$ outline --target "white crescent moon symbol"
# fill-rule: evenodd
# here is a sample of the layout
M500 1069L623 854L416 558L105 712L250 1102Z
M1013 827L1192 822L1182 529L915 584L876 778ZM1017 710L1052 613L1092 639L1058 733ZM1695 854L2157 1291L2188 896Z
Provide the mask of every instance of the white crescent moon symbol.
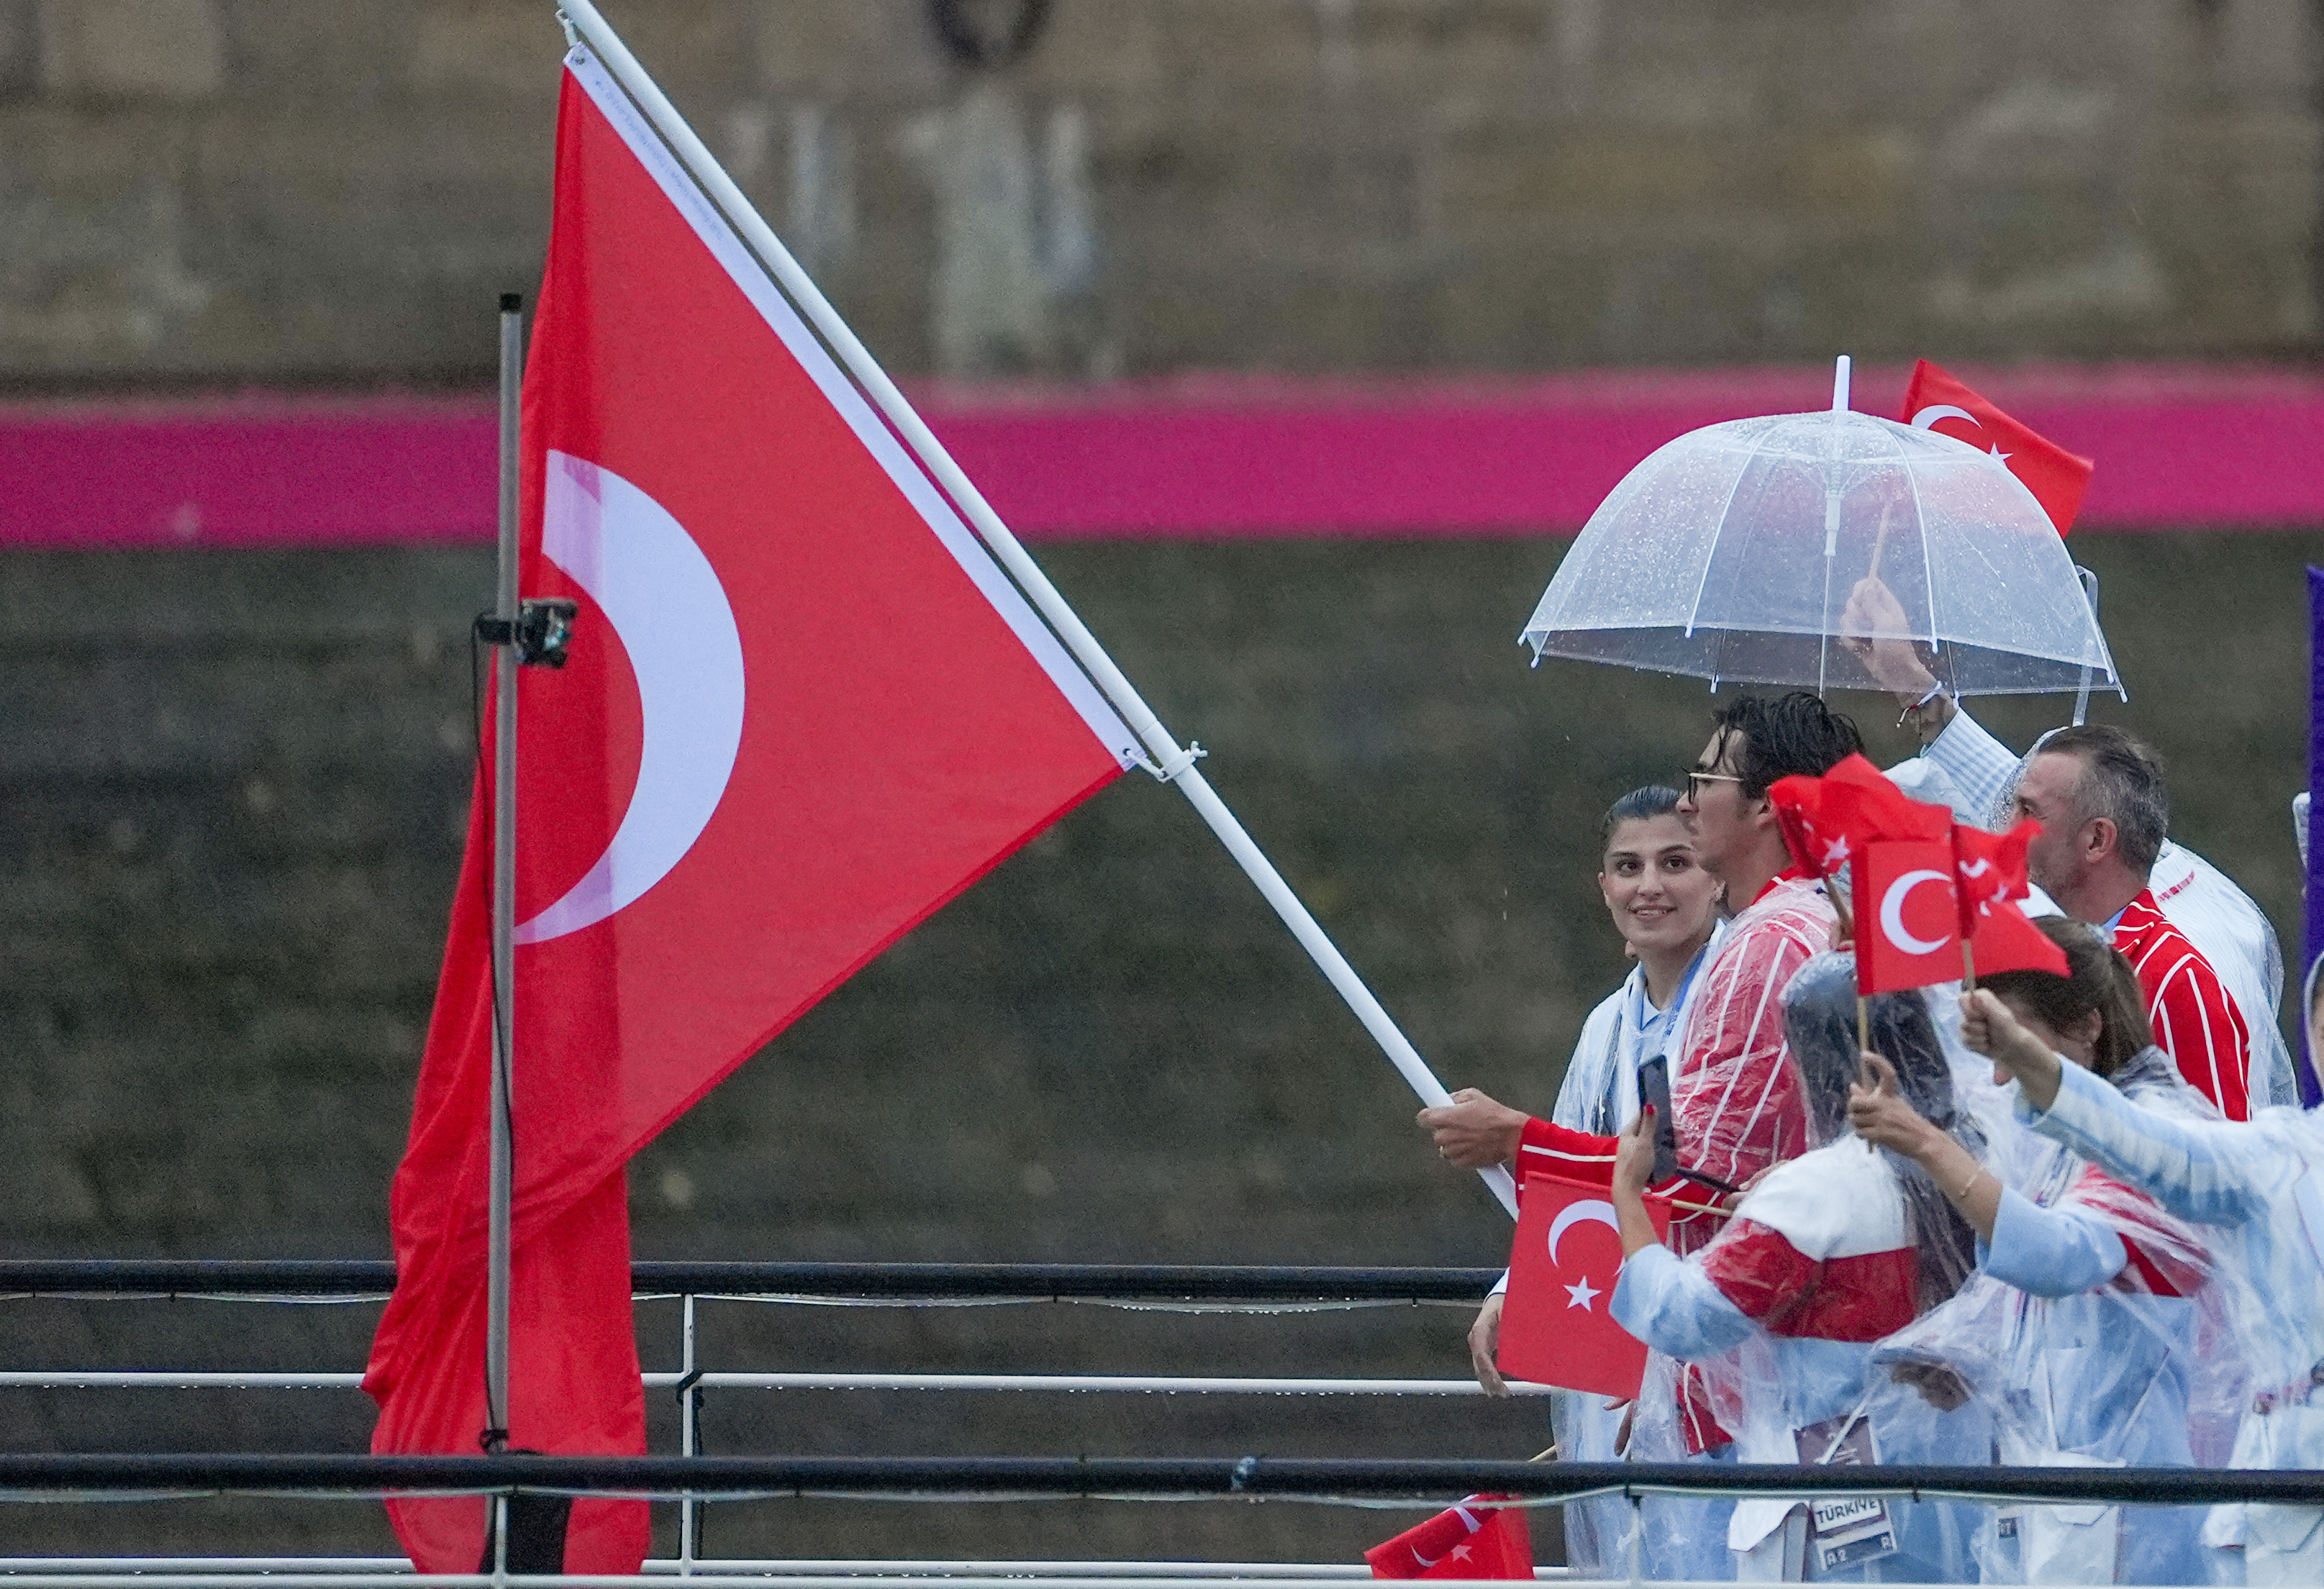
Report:
M514 931L519 944L545 941L591 926L640 898L679 862L706 827L724 794L739 748L744 708L743 658L731 605L707 557L678 520L645 492L619 475L577 457L552 450L547 455L542 554L589 593L618 635L630 658L641 694L642 740L637 782L618 829L602 857L563 896Z
M1557 1248L1563 1235L1574 1224L1590 1221L1600 1222L1619 1235L1619 1226L1613 1206L1609 1201L1600 1199L1582 1199L1570 1204L1558 1214L1549 1231L1546 1243L1548 1257L1553 1263L1557 1263Z
M1947 939L1921 940L1907 933L1902 922L1902 908L1913 889L1929 881L1945 881L1945 872L1929 869L1919 869L1904 873L1887 889L1881 903L1879 919L1882 931L1891 943L1905 952L1919 955L1933 953L1944 947Z
M1975 417L1959 407L1949 405L1932 405L1923 408L1914 414L1909 423L1914 428L1931 429L1938 420L1952 418L1964 421L1982 431L1983 426Z

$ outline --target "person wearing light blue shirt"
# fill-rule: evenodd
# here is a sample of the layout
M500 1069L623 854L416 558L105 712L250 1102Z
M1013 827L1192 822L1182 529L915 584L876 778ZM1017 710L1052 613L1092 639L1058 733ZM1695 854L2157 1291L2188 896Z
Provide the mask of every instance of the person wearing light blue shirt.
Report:
M2230 1466L2264 1469L2324 1469L2324 1123L2292 1108L2268 1108L2247 1122L2200 1121L2142 1107L2094 1074L2063 1060L1988 991L1981 989L1962 999L1962 1036L1969 1047L1995 1061L1997 1079L2015 1079L2033 1128L2105 1168L2181 1218L2218 1226L2216 1253L2242 1277L2233 1297L2234 1325L2255 1387L2236 1433ZM2255 1503L2218 1512L2204 1530L2208 1542L2232 1546L2240 1532L2246 1584L2255 1585L2324 1584L2324 1508Z
M1994 1412L2002 1459L2012 1465L2187 1466L2198 1461L2190 1438L2190 1402L2209 1382L2199 1360L2227 1357L2206 1326L2220 1318L2207 1234L2060 1145L2020 1135L2014 1167L1973 1160L1892 1096L1859 1088L1849 1108L1857 1133L1921 1164L1978 1235L1978 1277L1942 1308L1884 1346L1878 1356L1936 1405L1956 1404L1974 1388ZM2067 956L2068 976L2032 969L1999 972L1984 984L2041 1042L2148 1108L2197 1121L2220 1117L2153 1043L2140 988L2128 963L2088 924L2050 915L2035 923ZM2186 1508L2032 1505L2016 1510L2013 1534L1992 1533L1980 1544L1987 1581L2201 1584L2211 1581L2198 1538L2203 1514ZM2205 1453L2211 1462L2227 1457L2223 1445Z
M1608 811L1601 830L1600 895L1635 965L1621 983L1588 1016L1563 1077L1551 1117L1557 1124L1604 1135L1617 1132L1639 1112L1639 1067L1658 1057L1678 1055L1699 973L1720 940L1719 883L1699 866L1673 789L1652 785L1628 793ZM1570 1503L1563 1509L1568 1566L1581 1575L1628 1575L1628 1536L1635 1520L1644 1520L1647 1535L1638 1542L1642 1577L1697 1578L1705 1566L1725 1575L1725 1502L1692 1498L1651 1498L1639 1512L1618 1495ZM1591 1395L1560 1391L1552 1400L1559 1451L1568 1461L1619 1461L1624 1409ZM1506 1275L1478 1315L1469 1338L1476 1376L1489 1393L1508 1393L1494 1362ZM1698 1538L1717 1542L1696 1560L1676 1553L1676 1541Z

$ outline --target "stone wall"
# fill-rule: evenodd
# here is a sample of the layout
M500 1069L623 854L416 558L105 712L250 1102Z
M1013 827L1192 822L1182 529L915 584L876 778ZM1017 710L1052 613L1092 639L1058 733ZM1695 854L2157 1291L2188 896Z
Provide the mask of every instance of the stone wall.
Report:
M383 1256L386 1184L404 1134L471 778L466 621L490 597L488 553L404 551L7 555L0 567L0 1249L18 1255ZM1508 1226L1471 1180L1443 1171L1409 1126L1412 1098L1176 794L1132 774L996 870L801 1020L641 1154L631 1175L637 1252L648 1257L1490 1264L1505 1254ZM1206 771L1445 1079L1545 1109L1583 1012L1620 973L1619 948L1591 886L1598 812L1620 790L1675 773L1698 749L1711 701L1699 685L1572 663L1526 669L1513 635L1557 562L1559 542L1050 546L1040 559L1176 732L1212 749ZM2134 700L2094 709L2153 736L2173 762L2174 833L2223 865L2295 931L2298 886L2286 803L2304 777L2306 536L2078 537L2076 554L2104 575L2109 634ZM703 1350L724 1366L1459 1374L1463 1315L1436 1309L1260 1320L1117 1314L1101 1309L825 1309L709 1305ZM1528 1455L1547 1443L1536 1409L1397 1404L1369 1411L1271 1400L1054 1405L995 1398L964 1415L912 1398L720 1396L708 1427L712 1450ZM964 1507L917 1510L792 1503L719 1512L711 1542L727 1555L1186 1555L1341 1560L1392 1529L1379 1516L1307 1508ZM13 1301L0 1307L0 1361L10 1366L359 1367L374 1310L223 1303ZM0 1392L0 1449L361 1448L370 1419L353 1393L48 1394ZM271 1504L12 1509L5 1537L23 1549L384 1548L374 1508ZM2057 700L1982 712L2013 743L2057 721ZM641 1307L649 1364L674 1363L672 1309ZM1887 703L1853 703L1877 756L1904 753Z
M1365 370L1868 358L2308 354L2318 339L2316 21L2301 0L1060 0L1022 60L972 72L940 48L925 0L605 0L605 12L881 355L903 372L1099 374L1200 368ZM16 384L465 381L490 368L493 295L533 287L545 230L558 34L547 0L0 0L0 381ZM962 0L966 12L1010 12L1015 0Z

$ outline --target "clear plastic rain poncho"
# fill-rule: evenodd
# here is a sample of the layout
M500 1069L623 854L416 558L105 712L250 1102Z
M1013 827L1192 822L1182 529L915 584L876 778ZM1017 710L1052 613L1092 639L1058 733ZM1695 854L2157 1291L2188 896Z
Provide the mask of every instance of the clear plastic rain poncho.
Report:
M1779 1300L1740 1346L1682 1365L1658 1352L1651 1358L1634 1447L1642 1459L1674 1459L1701 1443L1703 1420L1715 1420L1740 1462L1987 1463L1993 1448L1993 1421L1985 1408L1966 1401L1945 1412L1932 1409L1915 1385L1873 1368L1880 1339L1865 1336L1862 1314L1849 1300L1806 1295ZM1912 1294L1888 1299L1899 1326L1950 1299L1973 1270L1975 1239L1934 1184L1910 1161L1859 1143L1847 1131L1846 1104L1858 1065L1854 956L1830 952L1810 960L1782 995L1790 1058L1816 1147L1753 1188L1720 1235L1689 1263L1716 1267L1722 1246L1766 1239L1762 1221L1779 1199L1796 1208L1803 1182L1811 1203L1823 1187L1826 1248L1886 1267ZM1974 1573L1973 1550L1984 1510L1972 1505L1895 1501L1821 1517L1806 1548L1811 1577L1961 1581ZM1877 996L1869 1002L1870 1045L1895 1064L1904 1097L1975 1154L1985 1145L1981 1123L1955 1102L1952 1062L1923 991ZM1758 1565L1782 1548L1796 1501L1746 1500L1734 1506L1724 1543ZM1840 1271L1843 1259L1817 1266L1817 1283ZM1788 1241L1797 1226L1775 1225Z
M1536 653L1709 678L1835 689L1881 689L1840 637L1840 618L1856 583L1877 574L1898 601L1908 638L1933 650L1932 670L1956 693L2024 693L2116 685L2110 656L2061 537L2034 498L1998 459L1950 437L1840 409L1830 412L1757 418L1709 426L1675 438L1638 464L1598 508L1563 559L1521 636Z
M1883 1343L1874 1362L1925 1389L1933 1401L1962 1401L1991 1420L1997 1460L2010 1465L2211 1465L2227 1462L2249 1383L2230 1303L2243 1281L2214 1263L2211 1233L2181 1219L2057 1144L2010 1121L1997 1125L1987 1163L2011 1189L2040 1208L2090 1214L2122 1240L2131 1260L2110 1283L2061 1296L2039 1296L1980 1272L1950 1301ZM1975 1541L1982 1582L2197 1584L2210 1581L2200 1539L2203 1509L2028 1505L1995 1511ZM2161 1050L2147 1048L2111 1078L2117 1088L2140 1107L2188 1118L2218 1118L2216 1109L2183 1080Z

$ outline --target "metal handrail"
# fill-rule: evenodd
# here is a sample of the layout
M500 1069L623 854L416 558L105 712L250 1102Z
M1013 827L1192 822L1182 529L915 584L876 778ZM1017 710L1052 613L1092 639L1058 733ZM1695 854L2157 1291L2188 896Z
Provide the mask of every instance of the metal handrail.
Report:
M919 1300L951 1299L1220 1300L1298 1302L1371 1301L1479 1302L1499 1277L1499 1270L1472 1268L1050 1263L921 1263L648 1262L632 1263L632 1291L641 1296L671 1295ZM395 1266L386 1260L0 1259L0 1293L25 1296L160 1295L379 1297L393 1290Z
M655 1370L640 1375L647 1389L945 1392L962 1392L1157 1393L1469 1397L1487 1393L1474 1379L1445 1380L1038 1373L917 1373L715 1371L685 1373ZM361 1387L362 1373L340 1371L51 1370L0 1370L0 1389L214 1389L350 1390ZM1509 1393L1523 1396L1549 1394L1550 1387L1510 1381Z
M1506 1460L1223 1457L1031 1457L379 1456L326 1454L0 1454L0 1492L131 1491L143 1495L221 1492L364 1495L417 1491L441 1493L537 1492L706 1498L1014 1496L1090 1498L1222 1497L1446 1502L1480 1493L1546 1502L1608 1493L1910 1495L1986 1501L2195 1505L2237 1502L2324 1505L2324 1472L2230 1469L2016 1467L1895 1464L1859 1467L1637 1463L1535 1463Z

